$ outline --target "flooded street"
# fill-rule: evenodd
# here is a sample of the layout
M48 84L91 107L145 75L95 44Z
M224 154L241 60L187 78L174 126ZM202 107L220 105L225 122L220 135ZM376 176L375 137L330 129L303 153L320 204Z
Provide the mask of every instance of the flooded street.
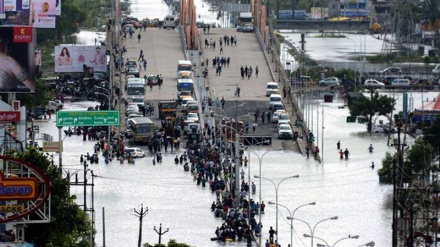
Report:
M246 153L250 158L250 164L245 172L257 186L257 193L251 196L255 201L259 200L259 180L254 178L259 172L258 156L262 157L261 176L271 180L276 184L286 177L296 175L301 177L283 181L278 190L278 203L292 211L299 206L311 202L316 202L315 206L306 206L296 211L294 217L306 222L312 227L321 220L335 216L339 219L320 223L316 230L314 243L324 244L323 239L332 246L335 242L349 235L359 235L359 239L348 239L338 243L338 247L360 246L373 240L378 247L391 246L391 186L379 184L377 170L381 168L381 161L386 152L395 152L394 148L387 146L387 136L383 134L367 134L365 124L347 123L345 118L350 115L348 108L341 108L344 104L342 99L336 98L333 103L323 103L321 99L304 102L314 123L309 125L316 134L319 147L323 146L323 164L294 152L250 147ZM139 220L133 209L139 211L141 206L148 207L148 212L143 220L142 243L157 243L159 235L152 229L162 224L162 230L169 229L162 237L162 244L174 239L192 246L246 246L245 242L227 244L211 241L215 231L223 222L214 216L209 207L215 199L209 188L198 186L188 172L184 172L182 165L175 165L173 159L184 151L163 154L163 163L154 165L146 147L142 146L148 157L136 159L134 166L114 161L106 165L100 156L100 163L87 166L94 172L94 198L89 188L86 199L88 208L94 201L97 246L103 246L103 220L102 211L105 207L105 225L106 247L136 246L138 240ZM308 38L306 46L311 58L330 62L352 64L349 58L358 55L365 45L367 54L380 52L380 45L367 37L363 42L362 37L349 35L342 43L340 39L323 40ZM79 155L93 152L94 141L83 141L79 135L64 138L63 171L78 172L81 181L84 167L79 161ZM277 200L274 185L264 178L262 183L262 199L267 206L262 219L263 243L268 237L268 227L277 225L275 207L267 202ZM139 18L162 18L170 12L164 2L150 1L131 1L132 16ZM291 234L290 221L286 219L289 211L279 206L278 235L279 243L284 247L290 244ZM311 234L307 224L293 220L293 246L310 246L310 238L304 238L304 234ZM209 10L209 3L196 0L197 14L206 22L216 22L216 13ZM54 141L58 138L58 131L53 118L51 122L40 122L40 133L54 134ZM414 108L420 107L424 98L432 99L437 93L414 93L409 96L413 99ZM96 32L81 32L78 39L79 44L93 44ZM98 104L95 102L65 103L65 110L83 109ZM340 161L336 143L341 140L341 148L350 150L350 159ZM71 186L71 193L78 196L78 204L83 205L83 186ZM388 93L398 99L396 110L402 110L402 93ZM298 45L299 34L292 34L290 39ZM370 153L366 150L371 143L374 147L374 152ZM322 42L328 44L323 52L317 48L322 46ZM87 178L90 183L92 177L90 171ZM56 165L59 157L54 156ZM374 161L375 168L370 167Z

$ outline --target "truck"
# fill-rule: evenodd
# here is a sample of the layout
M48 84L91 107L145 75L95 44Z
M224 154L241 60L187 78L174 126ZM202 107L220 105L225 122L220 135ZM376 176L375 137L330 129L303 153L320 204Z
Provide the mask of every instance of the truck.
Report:
M169 100L167 101L161 101L158 103L159 117L161 120L165 120L166 118L167 117L171 117L176 118L177 114L177 102L174 100Z

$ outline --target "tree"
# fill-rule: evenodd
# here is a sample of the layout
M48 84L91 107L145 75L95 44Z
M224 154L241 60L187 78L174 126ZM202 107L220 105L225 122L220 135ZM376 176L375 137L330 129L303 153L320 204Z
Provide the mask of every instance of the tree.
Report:
M438 155L438 151L440 147L440 115L437 115L436 119L430 127L427 127L423 129L423 139L425 140L432 145L435 152L437 152L437 156Z
M190 247L190 245L183 243L177 243L176 240L171 239L168 243L167 245L163 244L159 244L151 245L147 243L142 246L144 247Z
M23 105L25 105L27 109L33 109L36 107L41 107L47 105L48 101L51 100L51 97L48 85L42 80L37 78L36 83L36 89L35 93L31 94L23 94L17 95L17 99L21 101Z
M418 13L417 17L419 18L422 23L428 24L435 33L434 38L439 35L438 34L438 19L440 19L440 2L437 0L423 0L418 7L417 11ZM435 47L438 47L438 44L434 44Z
M13 155L17 158L31 163L41 168L51 182L51 222L44 224L28 224L26 230L26 241L32 242L37 246L81 247L90 246L89 239L91 228L91 224L87 217L87 214L75 203L75 196L71 196L69 192L70 182L62 177L62 173L59 168L51 164L47 157L34 148L30 148L22 153L17 153Z
M370 94L370 98L364 97L364 96L349 104L349 108L351 116L360 116L366 119L367 125L367 130L370 134L372 130L372 121L374 116L379 115L387 116L393 111L395 104L395 99L387 96L381 96L377 93L373 93L371 90Z

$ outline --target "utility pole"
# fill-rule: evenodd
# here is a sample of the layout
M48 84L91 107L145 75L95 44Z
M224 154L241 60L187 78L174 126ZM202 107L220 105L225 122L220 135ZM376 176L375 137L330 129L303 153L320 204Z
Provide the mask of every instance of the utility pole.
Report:
M154 228L154 229L159 236L159 241L158 243L160 246L161 242L161 236L168 232L169 230L169 228L167 228L163 233L162 230L162 224L160 223L159 231L158 232L155 225Z
M138 246L139 247L141 247L142 235L142 224L143 218L148 212L148 207L144 208L146 209L144 211L143 204L141 204L141 209L139 213L136 208L134 209L133 209L136 214L137 217L139 217L140 226L139 229Z

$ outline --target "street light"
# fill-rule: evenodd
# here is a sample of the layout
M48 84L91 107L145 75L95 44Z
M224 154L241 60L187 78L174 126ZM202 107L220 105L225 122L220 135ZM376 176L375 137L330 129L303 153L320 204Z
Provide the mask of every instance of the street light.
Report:
M347 235L349 236L340 239L333 244L333 247L335 247L337 243L343 240L350 239L358 239L359 237L359 235L355 235L351 236L353 235Z
M334 217L327 218L320 221L315 224L313 228L311 227L309 223L303 220L296 218L292 218L292 220L297 220L304 223L308 226L309 229L311 234L307 236L311 236L311 247L313 246L313 242L314 234L316 227L321 223L328 220L337 220L338 218L338 216L334 216ZM288 219L290 220L289 217Z
M283 179L277 184L271 180L271 179L260 176L255 175L254 178L257 178L264 179L270 182L274 185L275 189L276 207L276 241L278 242L278 206L278 191L280 184L284 181L288 179L295 178L299 178L299 175L290 176Z
M291 242L290 246L293 247L293 221L295 212L300 208L311 205L316 205L316 202L310 202L312 203L307 203L299 206L292 211L292 212L285 206L281 204L277 204L280 206L284 208L289 212L289 217L288 215L287 219L290 220L291 234ZM274 203L269 201L268 203L271 205L276 203Z
M323 246L327 247L331 247L330 246L328 243L328 242L321 238L315 236L314 238L316 238L324 242L325 244L326 245L318 244L316 245L319 247L325 247ZM307 238L312 238L313 240L313 236L307 234L303 234L303 236Z

